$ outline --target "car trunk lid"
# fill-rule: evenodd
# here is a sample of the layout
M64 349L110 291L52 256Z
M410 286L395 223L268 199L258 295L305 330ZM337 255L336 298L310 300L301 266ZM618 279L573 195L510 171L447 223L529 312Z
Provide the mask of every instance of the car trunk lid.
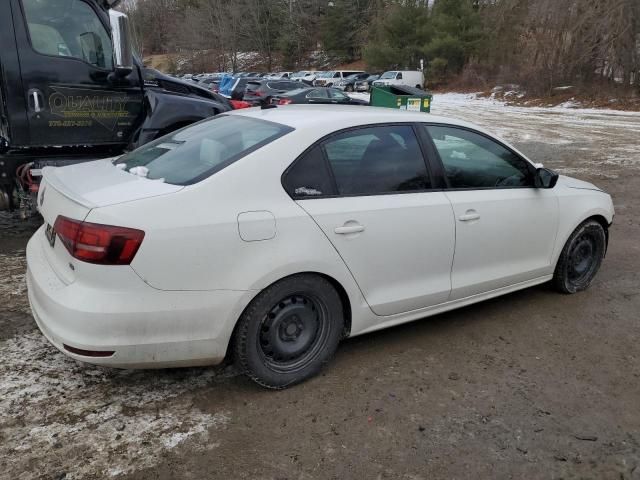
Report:
M64 216L74 220L83 221L92 209L177 192L185 187L153 180L149 180L116 168L109 160L100 160L58 168L48 167L43 169L43 176L37 200L37 206L45 222L45 233L42 237L44 253L52 268L64 283L69 284L75 280L75 270L69 266L76 261L57 237L54 228L57 217Z

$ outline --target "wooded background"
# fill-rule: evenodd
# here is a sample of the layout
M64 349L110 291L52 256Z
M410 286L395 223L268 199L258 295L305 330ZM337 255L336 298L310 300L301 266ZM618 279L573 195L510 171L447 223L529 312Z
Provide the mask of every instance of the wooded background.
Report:
M130 15L139 51L143 56L171 53L169 67L172 72L213 72L251 68L269 71L323 68L362 60L369 71L418 68L423 59L429 86L435 86L449 82L479 86L501 83L516 83L531 91L543 94L563 84L586 88L611 88L633 92L640 91L640 0L272 0L129 0L122 8Z

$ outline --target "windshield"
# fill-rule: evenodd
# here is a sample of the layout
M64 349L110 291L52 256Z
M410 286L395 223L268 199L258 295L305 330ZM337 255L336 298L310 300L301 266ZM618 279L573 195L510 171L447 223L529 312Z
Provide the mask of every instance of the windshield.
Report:
M348 76L347 75L346 80L352 80L357 79L360 74L352 74Z
M327 78L333 77L335 72L331 71L329 72L325 72L319 75L320 77Z
M179 130L154 141L114 161L119 168L152 180L161 180L167 183L177 185L187 185L199 182L257 149L292 131L290 127L272 122L234 115L219 115Z
M380 78L381 79L395 79L397 72L395 71L387 71L389 72L385 72Z

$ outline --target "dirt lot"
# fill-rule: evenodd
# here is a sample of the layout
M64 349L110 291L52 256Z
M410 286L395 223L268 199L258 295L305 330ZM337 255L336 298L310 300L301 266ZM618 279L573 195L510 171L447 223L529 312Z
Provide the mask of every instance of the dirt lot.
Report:
M535 160L566 173L595 182L613 195L617 212L607 259L590 291L566 297L541 286L450 313L346 341L322 376L283 392L263 391L228 367L135 372L111 370L79 364L61 355L42 338L29 315L24 282L24 248L33 225L19 228L5 217L0 217L0 479L127 478L133 479L214 478L308 479L377 478L383 479L546 478L640 479L640 195L640 116L622 113L511 107L458 95L435 97L433 112L469 119L505 136Z

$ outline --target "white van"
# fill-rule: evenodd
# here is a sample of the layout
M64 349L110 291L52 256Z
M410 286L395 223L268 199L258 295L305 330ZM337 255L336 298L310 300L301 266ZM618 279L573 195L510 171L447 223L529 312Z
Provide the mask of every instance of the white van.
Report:
M424 78L421 71L388 71L382 74L379 79L373 82L373 86L380 86L403 85L418 88L423 88L424 84Z
M313 83L314 86L319 86L332 87L338 82L342 80L351 75L356 74L365 73L362 71L341 70L339 71L331 71L319 73Z

